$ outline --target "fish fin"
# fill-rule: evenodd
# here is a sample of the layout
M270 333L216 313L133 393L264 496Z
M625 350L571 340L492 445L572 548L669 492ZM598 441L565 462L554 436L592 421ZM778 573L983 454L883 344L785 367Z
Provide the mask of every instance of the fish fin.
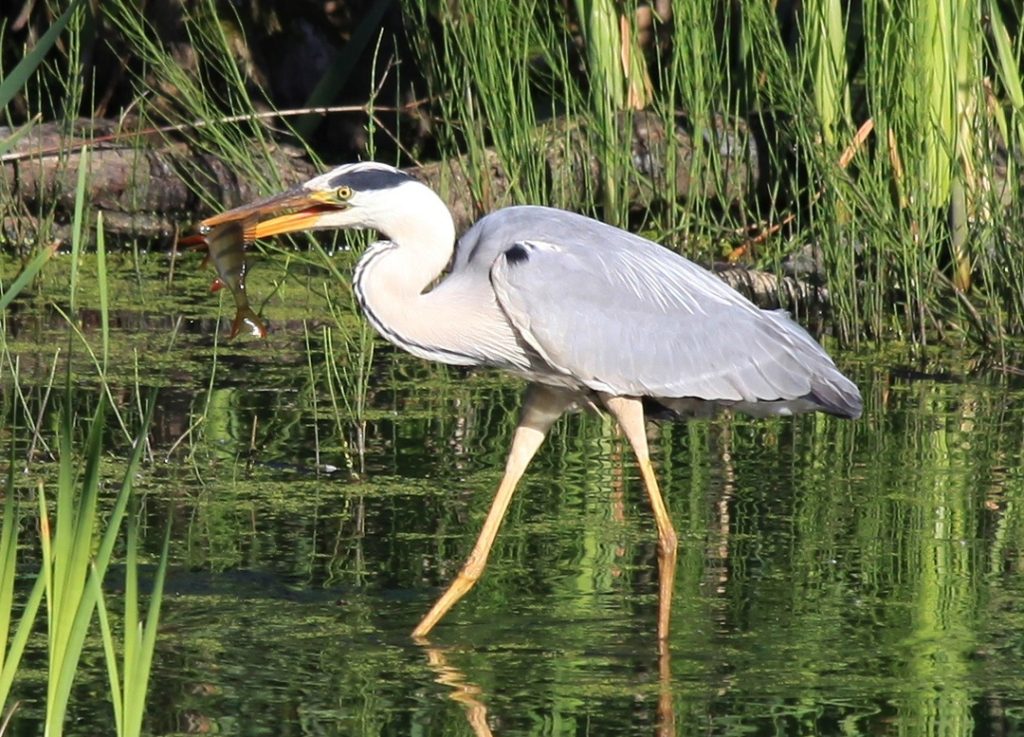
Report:
M210 289L211 294L217 292L226 286L223 280L219 277L215 277L211 284Z
M178 246L188 248L204 248L208 247L207 236L200 233L178 238Z
M206 235L197 234L178 239L178 246L191 250L198 250L203 249L206 251L202 262L200 268L204 268L210 263L209 242Z
M208 264L210 260L209 247L207 236L202 234L194 234L188 236L179 238L177 242L178 246L193 250L206 249L207 253L205 254L200 268L205 268Z
M240 333L243 326L247 329L249 333L255 337L266 338L267 330L265 325L251 308L245 307L238 310L232 325L231 332L229 337L233 338Z

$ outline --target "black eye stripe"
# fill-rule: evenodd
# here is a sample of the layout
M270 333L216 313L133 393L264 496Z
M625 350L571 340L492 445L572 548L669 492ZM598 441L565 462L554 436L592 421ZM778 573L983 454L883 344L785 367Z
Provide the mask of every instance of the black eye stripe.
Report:
M365 170L346 172L338 175L329 180L329 186L336 189L346 185L357 191L364 191L383 190L393 188L410 181L417 181L409 175L399 171L369 169Z

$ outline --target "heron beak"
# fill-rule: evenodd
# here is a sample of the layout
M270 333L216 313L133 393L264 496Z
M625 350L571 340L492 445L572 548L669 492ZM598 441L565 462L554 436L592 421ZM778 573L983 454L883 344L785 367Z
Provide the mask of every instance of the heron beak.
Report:
M199 228L204 233L214 226L232 222L243 222L244 240L249 241L281 234L313 229L323 214L345 208L325 192L314 192L300 187L253 202L204 219L199 224Z

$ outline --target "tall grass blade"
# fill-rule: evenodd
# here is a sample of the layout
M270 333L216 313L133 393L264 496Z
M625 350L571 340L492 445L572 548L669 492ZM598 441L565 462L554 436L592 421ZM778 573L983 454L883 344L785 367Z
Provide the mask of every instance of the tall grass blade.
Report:
M96 566L99 573L103 574L108 566L117 535L117 530L124 518L136 474L146 447L146 439L156 404L158 392L155 388L151 391L133 446L133 450L126 467L116 501L108 520L108 526L95 556Z
M109 352L109 298L107 265L105 245L104 224L103 214L101 210L97 215L96 232L96 251L98 294L101 323L102 359L102 376L107 376Z
M1024 84L1022 74L1019 53L1014 51L1013 44L1000 8L996 0L987 0L987 14L990 19L990 37L995 48L992 56L997 75L1002 85L1012 112L1013 126L1008 123L1001 107L994 106L1001 133L1010 150L1014 149L1010 132L1012 128L1018 146L1024 139ZM1016 195L1016 188L1006 187L1011 194ZM1008 176L1006 181L1015 181L1014 176ZM1010 157L1009 165L1013 165L1013 157Z
M151 592L145 623L138 623L139 636L134 653L126 653L126 660L134 664L133 671L127 681L126 690L126 705L128 734L133 736L141 733L146 700L154 653L169 553L171 527L168 523L166 530L159 563Z
M141 734L163 591L167 564L171 527L167 527L160 559L150 595L150 602L145 621L139 618L138 554L137 529L135 520L129 520L127 529L126 576L124 595L125 609L123 620L122 667L118 667L116 647L99 575L94 571L90 581L96 599L117 733L121 737L136 737Z
M44 589L44 579L41 575L37 577L20 615L13 639L8 644L15 600L15 588L19 515L15 502L14 482L15 456L15 444L11 442L2 525L0 529L0 714L5 711L7 702L20 661L33 626Z
M6 647L14 603L14 590L19 518L15 504L14 483L14 474L15 460L12 442L2 524L0 524L0 673L4 668ZM0 690L0 710L6 699L6 693Z
M79 276L79 268L81 260L82 230L85 214L85 195L87 188L87 176L89 168L89 152L87 147L83 145L79 159L79 167L75 195L75 202L72 225L71 252L70 296L69 301L71 318L77 319L77 291Z
M5 658L3 668L0 672L0 710L6 704L23 654L33 627L39 607L42 601L45 590L45 577L40 573L33 585L26 602L13 637L10 642Z
M121 690L121 681L115 644L105 599L102 593L102 586L94 566L91 567L90 587L97 604L97 615L107 668L109 694L114 712L116 735L124 735L123 697Z
M41 248L32 259L22 270L7 289L0 295L0 311L5 310L10 304L36 276L44 265L55 255L59 247L59 241Z
M0 157L9 150L13 149L20 140L26 136L41 119L41 115L36 115L33 119L16 130L4 139L0 139Z
M1009 98L1009 102L1016 110L1024 110L1024 85L1021 78L1021 70L1018 58L1013 49L1013 45L999 6L996 0L987 0L987 14L990 19L990 34L995 47L996 70L1000 80Z

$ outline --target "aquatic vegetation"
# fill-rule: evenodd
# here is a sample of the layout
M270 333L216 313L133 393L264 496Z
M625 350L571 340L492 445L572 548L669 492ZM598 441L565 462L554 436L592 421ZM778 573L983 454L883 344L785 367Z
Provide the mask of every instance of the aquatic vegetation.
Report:
M53 223L57 204L43 197L30 208L43 236L0 253L0 435L6 467L0 533L0 700L20 702L7 732L43 732L46 720L75 719L75 731L133 730L281 733L283 723L321 734L466 734L481 721L503 734L780 733L1012 733L1021 729L1024 502L1020 363L1024 308L1019 152L1024 135L1019 8L1010 2L575 3L404 0L414 51L383 49L371 73L345 49L334 62L367 84L351 126L377 158L412 164L460 161L477 212L516 200L582 209L621 223L705 262L727 258L827 284L833 303L823 340L865 393L865 418L847 427L821 417L753 424L733 417L651 429L652 453L680 539L671 657L659 661L652 646L657 590L650 576L656 553L641 487L610 424L596 416L572 415L554 429L496 543L489 572L441 641L426 650L408 644L407 630L470 550L514 428L519 386L494 375L426 366L379 345L357 315L348 280L363 242L312 240L261 248L260 268L244 275L273 331L264 340L222 342L216 319L238 308L208 299L208 276L140 242L114 245L83 188L60 204L72 223ZM20 135L36 116L119 114L112 101L139 115L135 131L172 124L171 141L228 162L235 178L269 193L280 186L266 152L289 141L288 119L252 116L272 95L251 72L276 55L254 54L244 5L204 1L184 6L178 46L168 45L133 3L32 3L35 47L5 26L0 100ZM113 35L137 63L113 64L124 87L98 82L89 61ZM198 157L181 157L199 207L221 205L231 193L210 193ZM141 614L167 539L167 596ZM626 77L644 87L637 48L652 86L645 110L632 111ZM653 116L664 122L672 146L629 135ZM76 142L70 181L86 182L94 170ZM342 128L333 113L325 114L314 148ZM63 249L46 235L65 225L75 236ZM64 511L88 489L92 511ZM108 554L104 587L88 567ZM161 396L144 437L151 388ZM143 695L147 669L162 698ZM180 64L183 43L202 65ZM24 77L20 59L46 61ZM118 512L123 483L132 483L126 508Z

